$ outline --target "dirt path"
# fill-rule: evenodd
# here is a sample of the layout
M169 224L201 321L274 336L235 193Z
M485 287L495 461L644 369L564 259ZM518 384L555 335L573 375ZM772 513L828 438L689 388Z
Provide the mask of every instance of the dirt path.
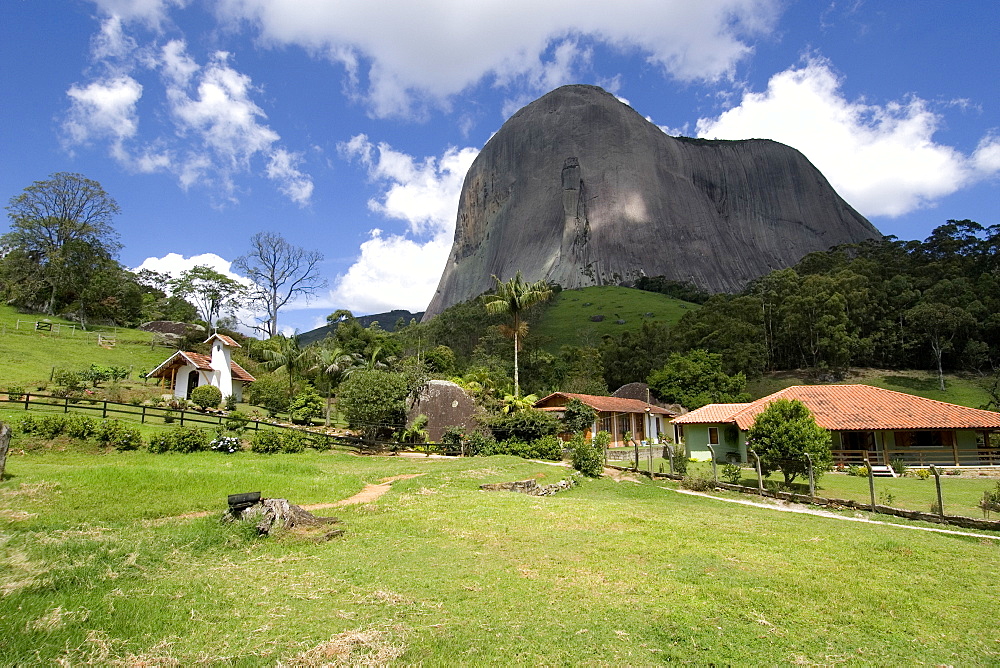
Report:
M389 491L392 481L415 478L424 475L422 472L415 474L405 474L384 478L377 484L368 484L358 493L351 497L332 503L313 504L300 506L308 511L344 506L354 504L369 503L376 500Z
M389 491L392 481L414 478L425 474L421 473L416 474L405 474L384 478L377 484L368 484L358 493L348 498L336 502L304 505L300 506L305 510L310 511L363 503L371 503ZM218 513L218 511L197 511L176 516L160 518L148 521L152 525L159 525L171 520L180 519L188 519L205 517Z
M813 508L800 504L795 504L784 501L773 503L718 497L707 493L657 486L662 490L712 499L723 502L750 506L783 512L806 514L833 519L890 526L898 528L980 538L990 540L1000 540L1000 536L995 536L971 532L925 527L914 526L874 520L863 517L850 517L827 511Z

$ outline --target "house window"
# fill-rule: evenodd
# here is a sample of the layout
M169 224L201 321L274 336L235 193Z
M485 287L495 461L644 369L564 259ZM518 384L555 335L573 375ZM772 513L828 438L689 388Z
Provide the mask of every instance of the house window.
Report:
M719 445L719 429L716 427L708 427L708 441L710 445Z
M954 432L950 431L926 430L928 431L917 431L895 432L895 442L897 447L912 448L928 448L953 447L954 441Z

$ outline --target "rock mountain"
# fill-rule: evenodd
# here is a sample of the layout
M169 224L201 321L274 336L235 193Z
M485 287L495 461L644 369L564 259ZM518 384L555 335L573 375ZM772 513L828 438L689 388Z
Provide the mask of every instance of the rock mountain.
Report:
M771 140L722 141L669 136L609 93L594 86L570 85L552 91L515 113L487 143L465 177L458 210L454 243L438 287L423 319L427 319L453 304L476 297L494 286L492 274L505 280L521 269L527 281L544 279L568 288L621 283L645 275L687 281L711 292L736 291L768 271L792 266L806 254L836 245L881 237L880 232L837 195L822 174L797 150Z

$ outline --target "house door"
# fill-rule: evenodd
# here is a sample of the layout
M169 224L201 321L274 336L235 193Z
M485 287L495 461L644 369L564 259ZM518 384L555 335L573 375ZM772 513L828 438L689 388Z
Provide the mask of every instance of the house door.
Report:
M194 388L196 388L199 384L199 374L197 370L192 370L189 374L188 378L187 389L185 397L190 400L191 394Z

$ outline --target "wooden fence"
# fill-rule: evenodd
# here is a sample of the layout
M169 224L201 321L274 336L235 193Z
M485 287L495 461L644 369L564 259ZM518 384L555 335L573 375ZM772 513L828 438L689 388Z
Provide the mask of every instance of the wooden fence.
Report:
M222 427L229 416L224 414L211 414L198 411L141 405L126 404L96 399L81 399L26 392L22 395L13 397L6 395L1 401L26 411L35 410L67 413L71 411L99 413L101 418L118 417L141 423L154 422L165 424L176 422L181 426L190 425L207 425L217 427ZM370 440L352 436L336 435L296 426L250 419L246 419L247 429L258 430L262 428L282 429L300 432L319 440L328 448L337 445L350 448L363 453L372 453L399 449L399 444L390 442Z

